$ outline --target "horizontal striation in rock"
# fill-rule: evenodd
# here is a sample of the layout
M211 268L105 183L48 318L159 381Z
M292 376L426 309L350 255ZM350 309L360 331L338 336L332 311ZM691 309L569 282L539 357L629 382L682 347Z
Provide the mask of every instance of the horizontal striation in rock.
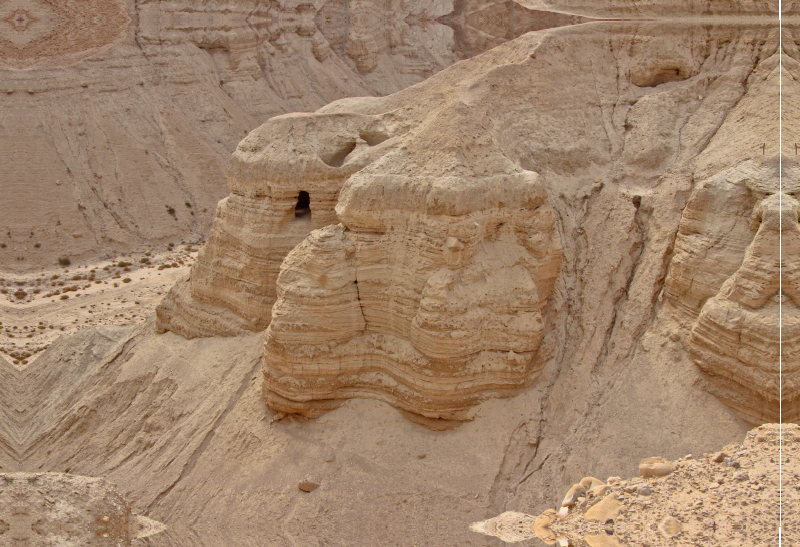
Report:
M278 297L266 335L264 363L265 397L274 410L316 416L353 397L373 397L428 419L466 420L470 407L487 398L511 395L532 383L546 360L537 352L545 332L545 310L561 265L561 243L544 186L538 174L519 168L500 153L492 139L475 127L451 133L447 126L453 118L447 108L417 130L402 146L350 177L341 191L336 211L342 224L315 231L286 257L277 281ZM448 134L434 147L429 139ZM461 148L452 145L454 140L468 144Z
M757 201L751 216L752 222L759 222L758 231L744 254L741 266L724 281L716 294L705 302L693 326L689 340L689 348L697 364L707 374L709 390L752 421L779 419L781 410L781 365L784 361L794 372L785 371L790 381L784 385L786 398L797 399L797 357L800 352L800 309L797 305L800 285L790 282L781 285L781 271L796 269L800 250L799 202L789 195L776 191ZM781 243L786 260L781 261ZM751 182L750 187L757 190L756 185ZM769 170L761 173L769 176Z
M75 263L183 240L193 243L207 239L216 203L226 195L225 170L231 153L243 136L269 118L296 111L312 111L341 98L390 94L419 83L461 59L519 35L512 19L490 15L472 22L496 35L493 42L462 47L454 38L454 29L436 20L452 9L452 1L333 0L309 2L238 0L219 2L104 0L14 1L0 3L0 146L5 153L0 172L7 198L0 205L5 246L0 246L0 263L7 272L27 272L54 266L58 257L68 257ZM499 0L481 0L482 5L504 4ZM540 24L555 23L545 16Z
M758 199L743 182L730 184L731 175L739 174L739 179L744 178L738 169L734 169L706 181L696 190L683 212L674 247L674 252L665 286L665 297L681 312L681 316L688 320L695 320L704 302L717 294L724 282L740 267L744 255L756 232L752 219L752 213Z
M192 269L189 280L172 290L157 309L159 332L170 330L187 337L238 334L241 330L258 331L267 327L275 297L275 283L283 258L313 230L337 222L334 209L343 180L393 146L390 136L395 129L376 116L348 115L295 114L273 118L242 141L232 159L228 179L231 195L220 202L211 232Z

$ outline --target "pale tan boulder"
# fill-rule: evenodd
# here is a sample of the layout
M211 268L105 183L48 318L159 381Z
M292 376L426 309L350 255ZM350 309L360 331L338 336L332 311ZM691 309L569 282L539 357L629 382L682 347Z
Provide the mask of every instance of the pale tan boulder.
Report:
M674 472L675 468L673 463L663 458L657 457L649 457L642 460L639 465L639 472L641 476L646 478L666 476Z
M578 503L579 499L586 496L586 489L581 483L576 483L570 488L561 503L561 507L573 507Z

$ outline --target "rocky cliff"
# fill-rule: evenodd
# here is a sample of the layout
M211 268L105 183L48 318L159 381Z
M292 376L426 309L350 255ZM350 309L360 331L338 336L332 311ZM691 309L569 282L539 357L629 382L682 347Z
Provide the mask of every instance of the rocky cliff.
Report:
M451 1L361 0L178 2L119 0L6 0L0 4L0 147L6 152L0 170L7 198L0 203L0 263L6 272L27 272L56 264L59 257L83 260L130 251L143 246L184 240L198 241L207 237L217 202L226 195L225 174L229 158L239 139L271 117L288 112L313 110L342 97L390 94L420 81L450 65L538 26L569 24L577 19L532 11L505 0L473 0L459 4L461 11L481 16L440 20L455 10ZM517 28L502 7L512 4L517 13L528 14L528 24Z
M0 360L0 469L6 497L20 492L37 507L13 506L11 521L0 515L0 541L65 528L62 509L102 542L117 514L86 503L102 496L74 496L75 487L111 498L168 526L148 544L178 546L460 545L484 543L468 526L510 511L531 516L558 506L565 517L537 527L550 540L668 544L752 544L775 533L775 428L767 425L745 438L752 425L775 412L776 358L783 359L783 411L795 412L797 367L793 338L785 335L782 355L770 327L783 309L787 332L794 330L796 174L798 47L797 29L787 24L781 39L766 16L749 22L712 16L734 4L698 3L709 15L697 24L687 20L589 23L525 35L442 70L427 80L389 96L341 99L313 113L275 115L237 146L228 174L230 196L220 204L210 237L191 273L162 304L158 317L135 327L77 325L30 362ZM797 431L783 426L784 515L790 514ZM307 7L292 4L280 23L299 30L286 39L311 40L305 21L324 22ZM216 29L217 20L196 21L193 10L181 9L160 21ZM46 19L45 12L29 10L6 20L21 27ZM46 324L15 329L4 320L5 337L23 341ZM463 2L464 21L481 20L481 3ZM370 68L331 53L367 82ZM361 11L357 30L386 24ZM782 144L775 119L782 79ZM788 253L775 255L776 226ZM632 480L594 478L633 476L638 468L649 476ZM17 10L33 4L15 0L0 4ZM355 44L382 43L361 32ZM91 302L71 295L72 310ZM107 292L108 300L136 293Z
M561 371L579 361L614 367L631 360L651 335L682 343L680 352L705 371L708 389L751 419L774 419L778 408L777 315L762 303L784 298L777 294L776 216L778 59L772 33L755 27L685 27L633 23L587 25L528 35L447 70L410 89L385 98L343 99L313 114L291 115L270 121L241 141L228 175L231 190L190 279L175 289L159 308L159 328L191 336L266 330L264 367L268 402L277 410L315 415L353 396L374 396L433 419L461 416L482 396L507 394L531 384L547 361ZM747 307L736 320L713 300L717 293ZM308 213L298 209L304 191L310 196ZM793 399L793 375L787 375L787 400ZM793 173L793 159L786 156L783 171ZM765 350L770 357L753 367ZM591 57L580 53L590 43Z

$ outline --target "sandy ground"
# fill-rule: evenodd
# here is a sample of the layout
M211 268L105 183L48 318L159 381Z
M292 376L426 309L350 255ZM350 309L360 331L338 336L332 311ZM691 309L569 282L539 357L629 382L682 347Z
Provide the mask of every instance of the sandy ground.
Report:
M126 255L95 263L43 271L25 276L0 278L0 352L17 366L26 366L62 334L71 334L87 326L106 325L128 326L142 322L153 313L161 299L179 279L186 275L197 256L197 246L182 246L163 251L150 251Z
M742 443L728 445L721 451L694 456L689 454L674 462L660 461L662 470L655 476L645 470L648 475L627 480L611 476L606 483L590 476L573 486L564 498L564 506L557 512L549 510L538 517L521 513L507 512L495 518L472 524L473 530L512 542L539 537L548 544L606 547L638 546L659 547L702 545L706 547L739 545L778 546L778 511L781 470L783 477L783 539L785 545L797 545L800 538L797 511L793 510L800 499L798 489L791 481L799 476L800 428L797 424L765 424L749 432ZM779 471L778 458L784 467ZM592 489L581 488L593 484Z

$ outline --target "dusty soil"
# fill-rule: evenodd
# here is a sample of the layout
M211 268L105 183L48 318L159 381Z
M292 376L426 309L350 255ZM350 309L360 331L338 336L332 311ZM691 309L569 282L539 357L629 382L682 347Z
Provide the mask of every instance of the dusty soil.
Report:
M17 276L0 279L0 318L0 354L4 354L14 365L23 366L31 362L61 335L68 335L89 326L106 325L126 326L140 323L153 314L155 307L174 284L188 273L197 256L197 246L181 246L163 250L154 250L120 256L110 260L59 269L47 270L25 276Z

